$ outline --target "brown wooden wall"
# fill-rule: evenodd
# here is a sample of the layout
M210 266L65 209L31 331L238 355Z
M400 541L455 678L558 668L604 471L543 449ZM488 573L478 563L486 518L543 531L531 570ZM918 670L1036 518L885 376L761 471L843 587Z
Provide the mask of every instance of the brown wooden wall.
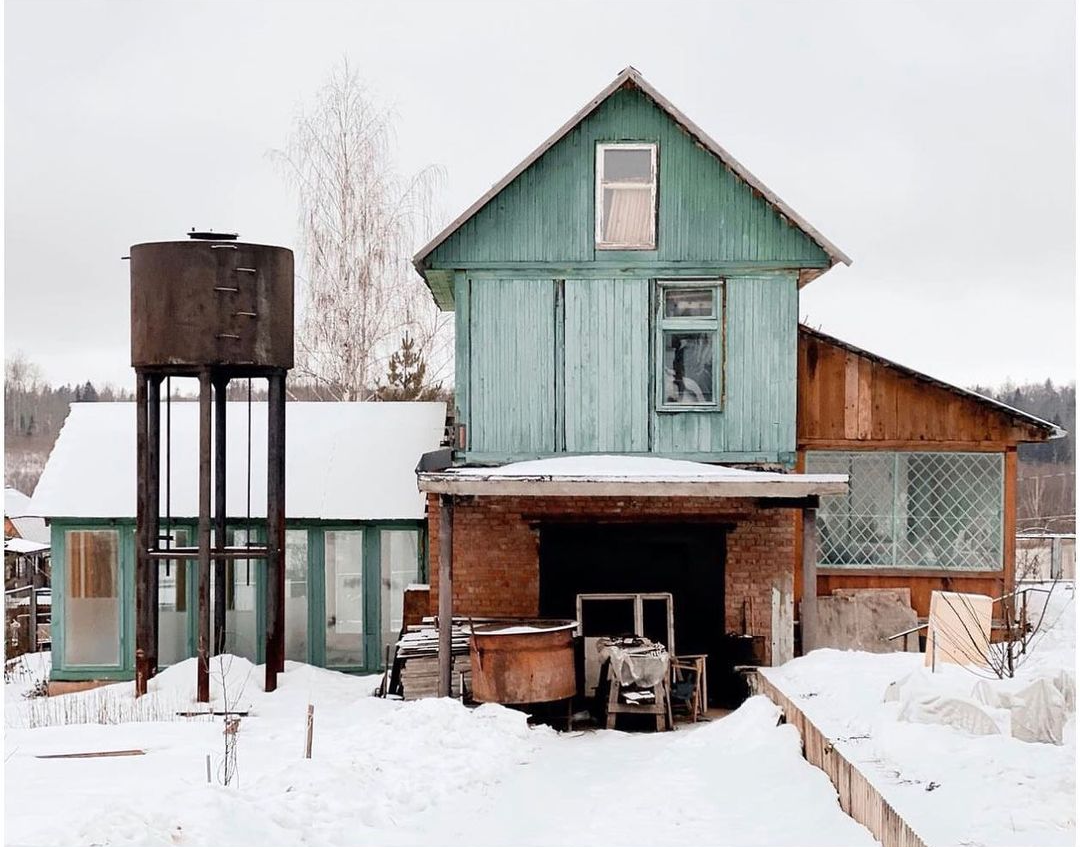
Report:
M949 389L926 378L801 326L798 352L797 471L804 472L806 449L861 450L936 450L995 452L1004 453L1004 509L1003 570L968 573L883 570L822 569L817 576L818 595L829 595L834 589L910 587L913 607L922 618L929 614L930 595L935 589L1001 596L1012 588L1015 570L1017 443L1047 440L1049 431L988 402ZM802 514L796 516L795 588L798 601L802 584Z
M873 442L898 448L934 442L949 449L999 449L1024 441L1044 441L1050 433L994 405L948 389L864 352L860 352L801 326L798 345L797 435L799 446L834 446L850 449L850 442Z

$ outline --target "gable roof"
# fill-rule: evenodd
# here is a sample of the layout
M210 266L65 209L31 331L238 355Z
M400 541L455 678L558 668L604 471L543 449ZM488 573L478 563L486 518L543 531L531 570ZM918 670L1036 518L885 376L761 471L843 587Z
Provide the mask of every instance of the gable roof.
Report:
M647 82L635 68L627 67L611 82L523 160L418 251L413 258L413 265L423 277L427 257L514 180L591 114L614 93L625 87L635 87L652 101L678 125L723 163L777 211L779 215L800 230L827 254L831 265L839 263L850 265L851 259L790 207L720 145Z
M286 403L286 518L361 520L423 519L425 498L416 489L414 469L422 453L439 448L445 423L444 403L375 403L293 402ZM50 518L134 518L136 503L136 415L134 403L73 404L25 513ZM198 513L198 402L171 403L171 515L175 518L195 518ZM247 515L247 403L229 402L227 507L230 518ZM266 515L267 403L251 404L251 516ZM166 455L164 410L162 428L161 511L165 515Z
M895 362L801 323L798 328L800 335L819 340L869 360L919 382L947 391L968 401L972 401L1008 418L1014 423L1035 428L1048 440L1063 437L1068 433L1058 425L968 389L962 388Z

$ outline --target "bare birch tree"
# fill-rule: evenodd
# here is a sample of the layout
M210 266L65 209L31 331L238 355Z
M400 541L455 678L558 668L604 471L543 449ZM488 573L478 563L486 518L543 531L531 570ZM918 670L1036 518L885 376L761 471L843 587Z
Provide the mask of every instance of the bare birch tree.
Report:
M430 166L411 176L399 175L393 160L395 131L392 111L378 104L346 60L336 65L311 106L298 113L286 148L271 154L298 194L304 275L298 273L304 285L297 343L297 375L316 384L321 392L340 400L369 400L403 334L409 333L429 364L428 377L433 381L445 376L450 366L450 317L438 311L409 260L415 248L433 229L433 195L440 172Z

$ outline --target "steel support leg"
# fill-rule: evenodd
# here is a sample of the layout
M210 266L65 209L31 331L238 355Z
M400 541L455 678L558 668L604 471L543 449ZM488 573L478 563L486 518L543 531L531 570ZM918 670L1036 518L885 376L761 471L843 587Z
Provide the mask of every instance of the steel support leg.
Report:
M199 377L200 388L199 397L199 507L198 534L198 620L197 643L198 656L197 683L197 702L210 702L209 671L210 623L209 615L211 500L212 388L209 370L204 370Z
M285 651L285 568L284 564L285 542L285 371L268 376L268 426L267 545L269 553L267 565L266 620L266 672L265 691L275 691L277 684L277 674L284 671Z
M145 373L137 371L136 376L137 443L136 518L135 614L136 621L135 630L136 662L135 673L135 693L138 698L146 693L149 674L148 657L152 651L150 643L152 623L149 577L151 562L149 558L147 461L148 419L148 378Z
M215 404L214 481L215 518L214 523L214 548L219 551L224 551L226 544L226 491L227 469L226 442L227 416L227 391L228 379L222 377L215 380L214 387ZM214 578L213 651L215 655L225 653L227 568L225 558L217 558L214 563Z

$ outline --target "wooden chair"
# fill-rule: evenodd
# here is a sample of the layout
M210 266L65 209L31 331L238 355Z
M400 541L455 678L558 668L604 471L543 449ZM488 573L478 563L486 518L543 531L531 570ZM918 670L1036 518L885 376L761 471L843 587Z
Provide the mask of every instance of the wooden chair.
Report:
M700 719L704 719L707 707L707 689L706 654L673 657L671 662L672 676L671 698L674 704L684 705L691 721L696 722Z

